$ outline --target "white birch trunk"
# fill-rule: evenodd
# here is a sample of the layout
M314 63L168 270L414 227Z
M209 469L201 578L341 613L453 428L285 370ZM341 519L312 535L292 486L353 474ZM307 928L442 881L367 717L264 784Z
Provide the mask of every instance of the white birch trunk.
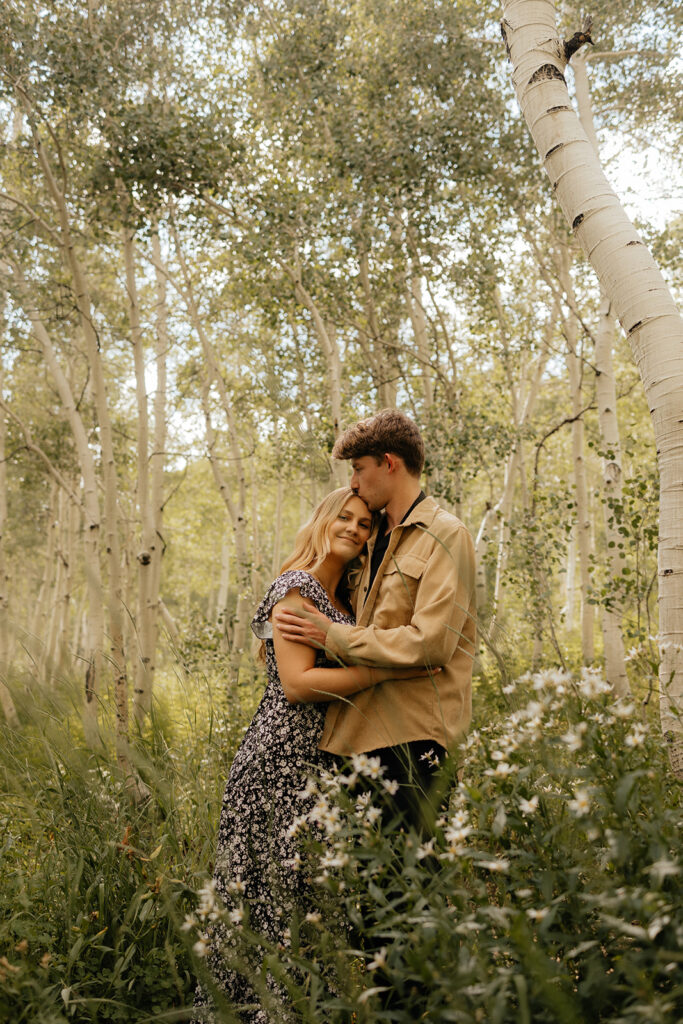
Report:
M578 351L578 334L576 317L571 312L565 320L566 362L569 380L572 414L572 458L574 474L574 491L576 507L576 528L578 555L580 573L582 657L585 664L591 664L594 659L594 605L589 602L591 582L590 564L591 548L591 521L588 499L588 490L584 452L584 437L582 381L582 361ZM575 306L575 297L566 264L561 271L562 286L570 301L570 305Z
M237 565L237 581L238 591L235 615L231 631L232 635L231 657L230 662L232 668L237 670L246 641L250 610L249 594L250 590L249 570L246 543L246 525L243 507L239 508L235 505L230 487L225 477L216 453L217 436L212 422L210 398L210 384L207 370L201 392L202 405L204 413L207 454L217 488L225 504L233 530Z
M427 326L422 294L422 281L417 267L413 264L412 273L406 287L406 298L412 327L416 353L420 368L420 374L424 409L428 412L433 406L433 389L430 371L430 359Z
M0 704L7 724L11 727L18 727L18 717L8 684L11 666L10 645L10 580L6 549L7 528L8 520L7 497L6 448L7 422L4 410L0 409ZM2 395L4 382L4 369L0 351L0 399Z
M133 231L123 227L123 244L131 337L134 359L137 411L137 497L140 527L140 544L136 555L137 569L137 657L134 662L133 712L137 728L141 729L151 709L155 663L155 652L153 648L154 630L152 600L154 569L154 551L156 538L150 496L149 463L149 423L144 354L135 269L135 241Z
M612 357L612 347L614 336L614 321L611 315L609 300L605 299L602 304L600 321L595 336L596 392L600 429L604 454L602 461L607 580L612 584L617 592L626 562L623 546L623 538L619 533L612 508L622 499L622 480L621 449L616 407L616 386ZM631 692L626 667L620 602L617 600L602 610L606 680L613 686L616 695L624 696Z
M296 299L310 311L315 333L327 364L327 381L329 392L332 423L335 437L339 435L343 428L341 377L341 359L335 331L332 325L326 323L310 293L305 289L300 280L294 277L294 290ZM346 468L343 462L332 460L331 473L335 488L346 484Z
M227 635L227 623L228 619L227 610L231 573L230 546L227 534L223 538L221 550L221 568L218 591L216 601L216 621L223 626Z
M614 336L614 322L609 299L601 292L600 317L595 336L596 395L602 447L606 454L603 458L603 503L606 550L606 573L608 582L618 591L622 571L625 565L623 541L618 532L610 506L622 496L621 448L616 405L616 388L612 355ZM605 675L617 695L624 696L630 692L626 667L622 628L622 616L619 602L602 608L602 627L604 643ZM586 51L582 50L572 59L579 116L583 128L599 159L599 144L595 127L585 55Z
M61 190L54 175L39 133L32 122L31 131L38 160L59 221L60 235L66 269L70 272L74 290L74 299L88 356L101 446L104 495L106 550L108 555L109 585L110 664L113 670L116 716L116 741L117 761L128 783L135 788L135 780L131 771L128 753L128 699L125 654L123 643L124 614L121 589L121 558L118 531L118 485L111 422L103 366L86 274L76 251L65 194Z
M487 606L487 584L485 562L491 535L494 531L497 518L497 508L488 502L477 533L475 544L476 572L475 583L477 614L480 619L485 617L485 610Z
M566 629L572 633L576 624L576 584L577 550L576 525L572 524L567 551L565 590L565 604L564 609Z
M201 393L206 429L207 451L215 482L226 505L234 533L237 570L238 595L233 634L233 645L231 653L231 668L237 671L246 643L251 610L250 572L248 552L246 509L246 480L240 438L230 397L213 349L199 313L187 264L184 258L175 226L171 222L171 229L183 280L182 293L193 325L201 344L205 361L205 375ZM237 478L236 501L220 467L216 451L217 436L212 422L210 394L212 384L216 387L225 417L234 472Z
M155 347L156 387L154 399L154 428L153 449L150 456L150 498L152 514L153 539L151 548L152 562L152 575L149 594L150 624L151 635L150 646L155 659L158 645L162 559L164 549L163 536L164 485L167 427L166 423L167 389L167 357L170 345L168 328L167 291L166 275L161 271L161 251L158 232L152 231L152 245L155 268L155 277L157 300L155 315L156 324Z
M670 744L671 765L678 775L683 775L683 613L683 502L679 499L683 483L682 427L683 363L683 321L657 265L631 223L605 177L594 150L572 109L563 73L566 63L563 44L557 33L552 0L503 0L503 31L513 70L513 80L521 108L564 215L595 269L598 280L628 338L642 378L653 422L660 477L659 584L661 717L664 736Z
M19 296L55 385L74 440L83 483L83 501L84 530L83 534L84 566L88 596L88 620L87 635L84 643L85 685L83 716L85 738L89 746L96 746L101 742L97 718L99 685L102 671L104 635L104 617L102 577L100 566L100 511L97 476L93 453L89 447L86 429L76 405L70 385L58 359L49 334L38 312L32 304L21 268L14 262L13 268Z
M280 566L282 562L281 547L282 516L284 493L284 480L281 470L278 470L276 493L276 500L273 525L273 546L271 562L271 579L275 579L278 574Z

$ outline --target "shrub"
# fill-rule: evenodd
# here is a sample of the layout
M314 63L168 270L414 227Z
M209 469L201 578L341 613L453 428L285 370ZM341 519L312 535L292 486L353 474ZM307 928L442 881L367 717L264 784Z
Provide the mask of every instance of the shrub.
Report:
M291 925L291 945L266 959L264 970L275 962L296 1009L291 1020L438 1021L547 1024L669 1022L680 1017L683 995L680 948L683 937L679 855L680 816L677 789L669 774L659 734L650 728L633 701L616 701L597 671L584 668L578 681L557 670L542 671L505 689L514 708L472 733L463 747L464 773L428 837L393 829L378 764L363 756L354 758L347 771L322 780L315 809L299 827L308 833L316 883L308 915ZM340 929L332 909L341 900L349 926ZM375 792L368 798L367 779L377 775ZM449 759L454 773L458 756Z

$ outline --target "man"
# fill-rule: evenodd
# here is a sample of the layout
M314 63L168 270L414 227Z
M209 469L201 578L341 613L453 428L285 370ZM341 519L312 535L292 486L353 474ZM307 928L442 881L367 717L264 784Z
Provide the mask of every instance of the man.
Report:
M368 558L357 580L353 580L352 601L356 615L356 626L333 624L313 607L306 618L284 608L275 610L274 622L287 640L323 647L334 657L344 662L388 666L442 668L433 676L381 683L346 700L330 702L319 747L335 755L362 753L379 757L388 775L401 783L398 805L409 819L416 820L415 784L426 790L436 767L453 741L467 730L471 716L471 682L475 637L475 565L472 538L462 522L421 491L419 479L424 463L424 443L415 422L399 411L387 409L350 427L337 439L332 453L335 458L351 460L353 472L350 485L374 513L385 510L368 543Z

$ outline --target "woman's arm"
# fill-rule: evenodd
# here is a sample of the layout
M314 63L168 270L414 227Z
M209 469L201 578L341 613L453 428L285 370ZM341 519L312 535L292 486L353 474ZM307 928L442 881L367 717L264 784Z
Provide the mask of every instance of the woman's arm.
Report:
M291 703L327 702L349 696L389 679L411 678L428 673L419 669L374 668L367 666L356 666L329 668L315 667L316 649L284 639L273 619L273 639L279 676L287 700ZM304 601L298 589L291 589L279 604L298 612L304 608Z

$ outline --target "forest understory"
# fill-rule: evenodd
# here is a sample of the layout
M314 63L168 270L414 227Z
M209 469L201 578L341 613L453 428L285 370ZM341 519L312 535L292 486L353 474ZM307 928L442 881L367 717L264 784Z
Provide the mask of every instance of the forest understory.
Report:
M11 0L0 18L0 1023L189 1021L195 979L205 971L204 925L216 913L239 931L241 967L257 947L265 956L253 983L273 1019L294 1022L672 1023L683 1016L680 785L683 770L683 375L681 163L683 7L675 0L603 0L589 18L566 0L352 0L90 2ZM230 763L265 685L248 627L254 611L317 501L348 480L348 466L329 457L337 434L385 406L401 408L419 423L428 449L423 488L469 527L476 544L478 632L472 729L449 758L443 808L429 839L397 830L345 782L329 780L319 797L330 813L310 823L311 910L291 922L287 944L273 949L249 929L248 906L217 907L209 882L222 793ZM239 1020L226 1004L221 1021Z

